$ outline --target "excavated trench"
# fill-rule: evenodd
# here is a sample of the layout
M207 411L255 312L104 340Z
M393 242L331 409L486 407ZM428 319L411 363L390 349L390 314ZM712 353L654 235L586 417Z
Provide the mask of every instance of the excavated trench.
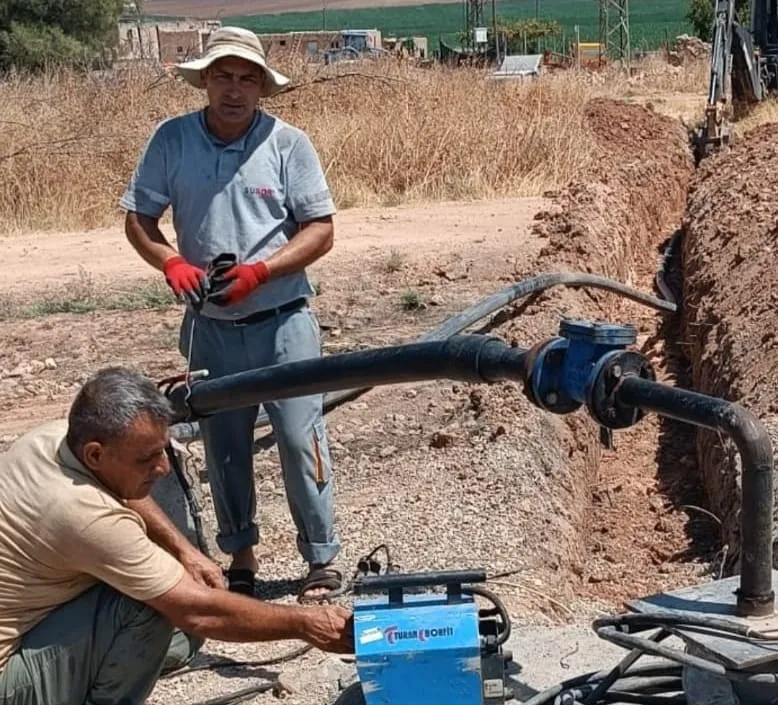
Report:
M683 316L660 313L606 291L557 287L499 312L482 330L524 347L556 335L562 315L635 324L638 328L638 348L648 357L661 381L746 403L778 431L774 391L778 377L765 381L778 366L778 340L769 327L771 309L778 300L778 287L771 287L772 272L760 271L758 262L773 251L776 229L770 218L778 206L778 197L768 181L754 177L778 167L778 140L763 129L736 145L729 154L713 157L696 170L686 131L680 123L645 107L602 99L588 104L585 125L600 152L588 178L554 194L553 207L537 216L536 231L547 242L526 273L573 271L602 275L656 295L656 276L670 238L682 228L682 262L675 261L666 275L683 304ZM615 433L616 449L603 448L599 428L584 411L557 417L533 407L513 385L462 385L457 393L485 426L521 433L521 447L509 461L489 461L489 439L473 467L458 464L461 483L489 481L502 496L503 508L487 522L468 511L468 496L458 485L438 487L435 500L460 508L451 526L437 525L435 535L444 539L448 531L471 534L473 556L489 557L488 571L530 570L551 600L592 599L616 607L625 599L699 582L718 546L717 528L705 514L690 515L689 506L707 508L720 518L730 561L736 556L738 517L737 453L720 439L687 426L650 416L631 429ZM434 560L428 553L407 569L446 568L453 558L442 551ZM511 548L505 559L493 549L497 544Z
M736 141L729 150L712 156L695 169L683 127L644 108L604 101L591 104L586 117L602 151L602 158L588 182L574 185L558 196L559 211L545 215L538 225L550 239L538 262L538 271L566 268L603 274L649 292L659 265L661 246L676 231L680 238L680 250L666 274L679 300L680 315L664 317L608 294L566 291L554 295L565 313L592 315L592 305L607 320L637 323L642 331L642 349L654 364L660 380L739 403L757 415L776 444L778 440L778 336L774 315L778 302L778 272L771 265L778 249L778 190L770 175L778 172L778 136L771 124L758 128ZM571 540L567 545L570 569L581 578L580 592L611 601L698 581L707 568L728 575L740 569L741 462L734 444L721 434L662 419L649 420L622 434L625 444L615 453L603 452L594 426L578 414L566 419L561 437L569 442L573 470ZM706 564L701 570L677 571L671 566L690 561ZM609 568L597 577L597 561Z
M540 461L553 465L554 452L565 457L559 476L546 483L545 531L537 534L546 549L546 567L557 576L548 576L548 585L558 584L561 570L568 591L554 592L570 598L581 596L617 603L625 598L692 580L694 576L682 574L666 565L688 548L687 516L676 509L690 482L677 476L668 484L657 469L657 463L690 462L683 449L668 450L666 429L652 420L616 437L616 451L604 450L596 424L583 411L557 418L513 400L513 409L506 408L503 389L488 388L483 394L483 407L499 409L504 419L513 413L537 420L544 433L554 431L554 441L541 444ZM571 185L555 196L555 207L540 215L535 230L548 240L533 268L535 273L565 270L603 275L652 293L665 242L680 226L695 167L683 126L644 107L600 99L587 105L586 126L595 140L600 155L587 180ZM520 316L499 326L499 335L525 346L556 334L560 314L635 324L639 330L638 345L654 359L661 380L673 376L672 353L660 343L673 327L664 315L607 292L571 289L550 291L520 309ZM522 524L515 535L525 535L533 529Z

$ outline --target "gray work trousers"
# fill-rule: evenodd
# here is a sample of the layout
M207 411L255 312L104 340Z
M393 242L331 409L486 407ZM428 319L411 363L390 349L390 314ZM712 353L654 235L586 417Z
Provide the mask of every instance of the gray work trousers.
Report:
M288 505L297 530L297 547L304 560L310 563L328 563L339 553L340 545L334 527L333 479L323 408L323 396L319 394L264 403L277 442ZM210 379L256 368L321 356L321 343L318 323L313 311L306 305L296 310L279 313L260 322L243 325L202 316L188 309L181 326L179 351L188 357L192 319L195 323L192 341L191 370L208 368ZM256 406L219 413L200 420L208 473L219 530L216 544L228 555L259 542L259 529L255 520L256 500L253 467L254 425L259 411Z
M134 601L101 582L52 612L22 638L20 646L0 673L0 705L139 705L147 699L161 673L187 664L203 644L203 640L190 637L172 627L160 614L142 603Z

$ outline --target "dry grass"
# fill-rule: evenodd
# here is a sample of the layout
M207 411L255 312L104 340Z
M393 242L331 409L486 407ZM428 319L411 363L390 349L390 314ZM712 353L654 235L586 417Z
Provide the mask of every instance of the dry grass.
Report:
M420 71L400 64L373 64L341 68L338 80L311 82L318 77L303 65L284 67L303 86L268 103L266 109L307 130L318 148L339 208L427 200L477 198L510 195L534 195L563 185L586 172L594 157L583 121L584 104L593 94L628 94L633 85L660 84L654 73L629 80L568 72L529 83L490 82L482 72L439 68ZM16 78L0 85L0 231L7 233L30 230L87 228L112 224L119 215L117 202L150 130L159 119L202 106L204 95L171 77L138 67L106 76L83 77L64 71L41 78ZM689 80L673 70L669 80Z
M778 123L778 99L772 98L760 103L753 107L749 114L738 121L735 127L735 136L741 136L764 124L773 123Z

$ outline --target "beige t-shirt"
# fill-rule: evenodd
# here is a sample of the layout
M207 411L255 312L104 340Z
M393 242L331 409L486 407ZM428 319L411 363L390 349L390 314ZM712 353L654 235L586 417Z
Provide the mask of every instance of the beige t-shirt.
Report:
M21 637L59 606L77 596L98 582L104 582L127 596L142 601L152 599L168 591L183 577L184 569L174 557L148 538L144 521L107 490L76 458L65 442L67 421L57 421L35 429L16 441L0 459L0 669L4 668L11 654L18 648Z

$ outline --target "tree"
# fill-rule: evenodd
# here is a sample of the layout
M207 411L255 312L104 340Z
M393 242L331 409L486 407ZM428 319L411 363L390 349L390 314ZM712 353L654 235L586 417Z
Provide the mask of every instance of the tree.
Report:
M561 35L562 31L558 22L530 18L526 19L499 20L498 32L506 37L509 53L534 54L540 53L540 40L547 38Z
M49 64L80 64L92 62L104 54L105 50L115 45L118 38L117 24L123 8L123 0L0 0L0 70L5 71L13 67L25 70L37 71Z
M686 16L687 19L692 26L694 34L704 41L711 41L712 37L712 32L715 15L715 8L716 0L690 0L689 9ZM735 8L736 18L741 24L748 23L749 0L736 0Z

